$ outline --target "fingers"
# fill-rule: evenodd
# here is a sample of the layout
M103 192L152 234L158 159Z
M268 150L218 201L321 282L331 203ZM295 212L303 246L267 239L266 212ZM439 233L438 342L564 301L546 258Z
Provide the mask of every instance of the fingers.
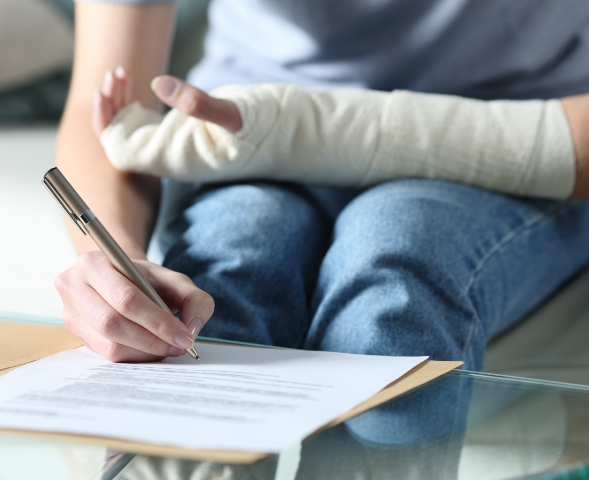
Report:
M128 74L124 68L119 65L113 74L116 85L114 95L114 102L115 110L119 111L130 103L130 89L128 84L130 84L130 79Z
M100 91L95 92L93 102L92 125L93 129L98 136L107 125L108 125L116 113L132 102L131 87L131 77L125 69L119 66L114 73L108 71L105 75L102 86Z
M234 133L239 131L242 127L242 120L238 109L234 102L224 99L215 98L175 77L164 75L155 78L152 82L152 89L157 96L165 103L170 106L176 108L186 114L221 126L229 131Z
M79 338L80 338L89 349L109 360L115 362L143 362L160 360L162 357L153 355L115 342L107 338L100 335L97 331L93 330L75 310L64 308L62 318L70 330Z
M164 311L154 303L136 286L111 266L109 262L104 255L82 255L79 260L84 281L95 288L97 294L110 306L112 311L102 311L91 316L95 326L99 329L105 329L107 324L111 324L113 330L105 334L110 338L116 338L118 328L126 328L120 335L128 336L137 331L122 321L123 317L140 326L165 342L178 348L185 349L192 347L194 339L186 326L178 319L171 314Z
M115 71L115 75L123 85L123 106L128 105L134 101L132 95L132 79L130 75L123 67L119 66Z
M142 270L148 280L161 295L164 301L173 309L181 312L181 319L189 328L191 335L196 336L211 317L214 311L214 303L213 299L210 295L196 287L190 278L183 274L151 264L150 270ZM138 268L142 267L141 263L138 263Z
M111 102L106 99L102 93L97 91L94 95L93 101L92 122L92 127L96 135L99 136L104 129L110 122L114 114Z
M106 327L102 329L96 329L89 323L84 320L89 312L82 309L81 313L71 307L67 309L64 307L63 318L64 322L74 334L81 339L88 348L93 351L113 362L145 362L159 360L167 356L179 356L185 354L184 350L174 348L160 340L162 345L157 345L157 339L152 344L147 334L142 338L142 333L149 334L149 332L132 332L134 336L123 336L123 328L117 327L117 320L113 317L102 324ZM95 313L103 309L102 302L94 301L91 295L83 295L84 299L90 301L86 305ZM104 304L104 311L108 311L108 305ZM132 328L134 324L127 322ZM133 339L132 343L127 341ZM135 325L138 330L141 328Z
M126 82L127 84L128 74L122 67L117 67L115 73L108 71L105 75L102 87L102 93L111 103L115 114L120 110L126 106L125 100Z
M197 289L188 278L180 274L145 261L141 266L156 289L160 289L165 301L172 302L172 310L182 308L182 321L157 306L126 278L114 269L102 252L90 252L80 256L76 265L56 278L55 285L64 303L64 320L70 329L94 351L113 361L150 361L169 356L183 355L186 349L192 346L193 340L212 313L213 305L207 294Z

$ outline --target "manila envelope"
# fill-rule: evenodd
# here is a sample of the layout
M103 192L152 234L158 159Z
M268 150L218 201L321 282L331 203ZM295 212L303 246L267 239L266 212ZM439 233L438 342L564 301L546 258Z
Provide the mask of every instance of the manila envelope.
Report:
M83 345L68 329L59 327L4 322L0 321L0 376L23 365L62 351L79 347ZM56 433L42 433L7 430L0 430L0 433L29 436L50 440L100 445L119 451L164 457L173 457L194 460L204 460L227 463L251 464L269 455L266 453L259 453L232 451L194 450L162 445L146 444L116 439ZM324 426L320 430L332 427L385 402L427 383L460 366L463 362L433 361L428 360L419 365L372 397L337 419Z

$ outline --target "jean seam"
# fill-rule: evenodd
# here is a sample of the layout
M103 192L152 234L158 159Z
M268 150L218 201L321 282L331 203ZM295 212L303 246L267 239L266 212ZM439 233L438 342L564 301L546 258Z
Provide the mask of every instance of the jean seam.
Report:
M552 206L548 209L525 222L509 232L501 239L493 245L485 255L484 254L473 271L467 285L464 294L470 301L473 306L474 318L473 326L470 330L468 338L465 344L465 352L470 349L474 331L476 327L480 328L486 335L486 330L483 325L479 316L479 312L474 307L474 302L471 296L473 286L479 277L486 264L506 246L526 232L549 217L553 218L557 213L570 207L569 201L560 201Z

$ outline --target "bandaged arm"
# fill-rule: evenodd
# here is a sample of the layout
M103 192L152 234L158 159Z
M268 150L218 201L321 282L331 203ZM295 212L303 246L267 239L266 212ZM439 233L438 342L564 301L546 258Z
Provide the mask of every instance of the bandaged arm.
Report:
M162 116L135 103L120 111L101 134L101 142L111 163L117 168L185 181L208 182L254 179L272 179L342 187L365 187L389 180L414 177L456 181L511 194L560 198L570 196L575 180L575 152L567 119L559 101L481 101L446 95L426 94L398 90L388 93L364 90L315 90L280 84L264 84L253 86L232 86L219 88L211 95L235 101L243 121L243 128L234 134L217 125L188 116L175 109Z

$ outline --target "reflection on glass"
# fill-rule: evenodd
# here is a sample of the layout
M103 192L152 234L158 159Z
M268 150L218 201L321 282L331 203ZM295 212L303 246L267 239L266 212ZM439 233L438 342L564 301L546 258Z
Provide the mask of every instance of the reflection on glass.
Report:
M315 435L303 442L299 463L288 474L288 478L278 478L276 474L279 457L271 456L253 465L232 465L210 462L198 462L142 456L136 456L116 480L235 480L323 480L328 479L355 480L400 479L449 480L533 478L546 473L577 469L580 462L589 463L589 389L582 387L564 388L558 384L480 375L466 372L454 372L422 388L382 405L343 424Z

